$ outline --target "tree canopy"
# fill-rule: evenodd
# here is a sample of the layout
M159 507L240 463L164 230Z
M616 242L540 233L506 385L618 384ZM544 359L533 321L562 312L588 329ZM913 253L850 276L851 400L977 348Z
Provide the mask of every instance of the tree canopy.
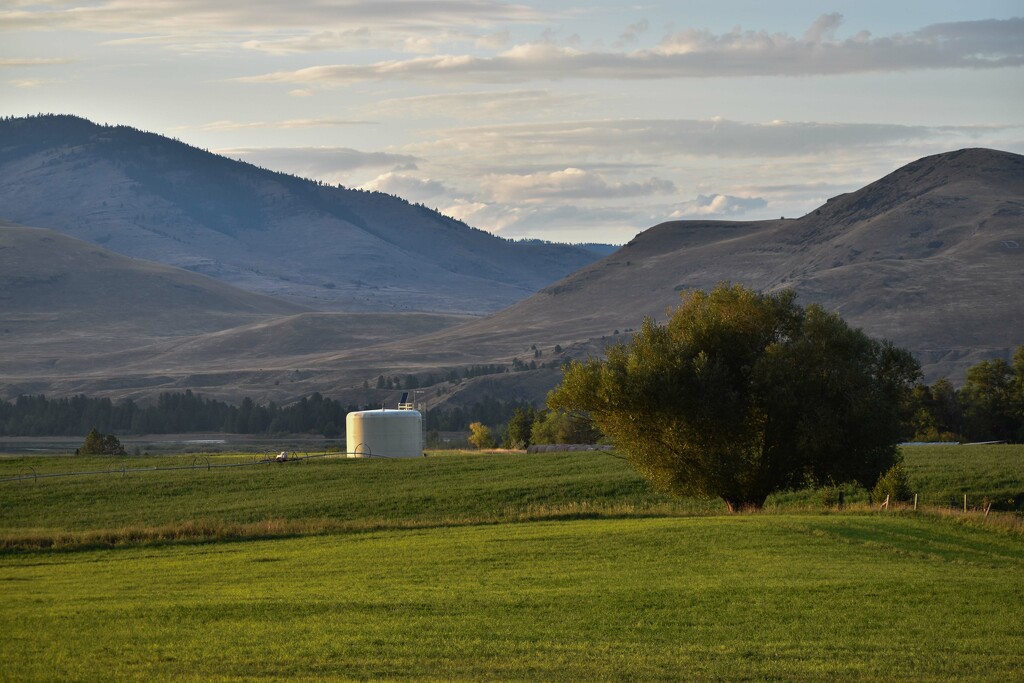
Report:
M762 506L768 495L777 490L814 483L857 481L869 487L896 462L901 429L900 406L920 370L909 352L873 339L818 306L798 307L792 291L764 295L737 285L722 284L710 292L687 291L665 326L648 319L629 343L608 347L605 358L572 363L565 369L562 384L548 396L549 407L580 412L589 418L651 483L670 494L721 497L730 509Z
M82 446L76 451L80 455L125 455L126 451L118 438L112 434L103 434L93 427L86 436Z

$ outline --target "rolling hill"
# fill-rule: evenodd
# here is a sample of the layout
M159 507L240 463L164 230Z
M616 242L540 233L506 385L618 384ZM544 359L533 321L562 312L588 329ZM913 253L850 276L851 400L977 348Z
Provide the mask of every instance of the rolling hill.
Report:
M841 314L851 324L910 349L919 358L929 382L945 375L959 382L968 366L986 358L1007 357L1024 337L1024 207L1024 156L990 150L968 149L920 159L855 192L837 197L800 219L751 222L684 221L661 224L643 232L619 251L495 315L436 335L457 347L456 337L482 343L492 338L561 342L613 335L615 329L636 328L645 316L662 319L684 289L708 289L725 280L767 291L793 287L801 304L816 303Z
M395 398L361 388L379 375L439 374L477 364L537 363L538 369L490 375L434 386L426 395L431 403L470 404L486 395L539 402L559 378L558 365L569 358L600 354L606 344L622 339L647 316L662 320L683 291L730 281L768 291L793 287L801 304L819 303L875 337L884 337L911 350L922 362L927 382L945 376L960 383L967 367L985 358L1004 357L1024 341L1024 196L1024 156L990 150L968 149L920 159L855 192L836 197L801 219L748 222L692 221L664 223L644 231L623 248L495 314L486 317L425 319L321 318L322 314L286 312L273 319L255 319L181 338L159 339L132 348L96 349L86 359L73 354L36 361L15 380L4 371L0 394L10 396L25 385L56 394L78 393L142 397L162 391L191 389L221 398L288 401L315 391L349 402L374 404ZM10 344L7 368L18 366L16 347Z
M600 257L596 250L539 242L520 243L506 240L393 196L336 187L264 169L203 151L175 140L123 126L101 126L71 115L0 119L0 218L20 224L51 228L118 253L191 270L253 292L272 295L313 309L337 311L426 311L479 314L498 311Z
M61 393L61 383L82 384L82 390L123 395L139 388L144 394L163 383L174 382L179 375L205 369L229 370L235 357L257 367L269 361L272 367L311 355L422 334L467 320L466 316L424 313L344 313L314 312L296 304L239 289L212 278L162 264L130 258L47 229L23 227L0 221L0 395L7 397L40 391ZM145 369L145 380L130 373L133 366Z

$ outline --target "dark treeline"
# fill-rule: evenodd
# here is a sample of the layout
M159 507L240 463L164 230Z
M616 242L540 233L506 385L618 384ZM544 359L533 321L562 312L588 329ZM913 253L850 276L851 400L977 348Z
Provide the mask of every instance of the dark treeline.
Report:
M0 401L0 436L56 436L86 434L91 430L112 434L165 434L199 432L216 432L242 434L318 433L328 438L344 436L346 414L361 408L352 405L344 406L339 402L316 393L284 408L272 402L263 406L246 397L238 406L187 391L183 393L162 393L154 405L143 407L128 399L116 401L79 395L68 398L48 398L44 395L22 396L12 401ZM471 421L500 426L508 421L516 410L528 406L522 401L503 402L489 396L467 408L430 409L425 416L427 429L434 431L466 431Z
M111 434L156 434L198 432L218 432L244 434L318 433L332 439L343 434L346 413L357 409L352 406L344 407L338 402L316 393L284 408L275 404L259 405L247 397L237 406L186 391L182 393L162 393L154 405L142 407L130 399L112 401L108 398L93 398L82 395L66 398L49 399L42 395L17 397L13 402L0 401L0 436L48 436L85 434L92 429Z
M238 406L187 391L161 394L154 405L140 406L130 399L116 400L79 395L68 398L48 398L43 395L17 397L14 401L0 401L0 436L48 436L85 435L92 429L111 434L159 434L201 432L217 432L243 434L321 434L329 439L344 436L346 413L360 409L315 393L291 405L259 404L246 397ZM922 441L965 441L998 440L1024 443L1024 346L1017 349L1010 363L1000 359L980 362L968 370L965 384L957 390L946 379L915 388L905 409L904 433L907 439ZM506 426L517 411L532 410L533 406L525 401L502 401L490 396L467 407L435 408L426 412L426 430L434 432L467 431L470 423L478 422L496 429ZM471 376L507 371L502 365L470 367L463 372ZM405 378L406 389L422 383Z

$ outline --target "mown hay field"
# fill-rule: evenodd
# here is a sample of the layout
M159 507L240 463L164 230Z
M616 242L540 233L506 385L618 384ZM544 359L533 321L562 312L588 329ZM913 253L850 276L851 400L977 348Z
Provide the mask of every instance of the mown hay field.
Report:
M1024 667L1024 636L1016 623L1024 604L1024 534L1014 513L881 511L862 503L842 512L820 506L817 491L781 495L764 514L727 515L716 501L670 500L649 491L624 462L606 454L454 455L404 461L319 459L281 465L133 472L131 468L191 464L195 457L154 459L2 458L0 478L32 469L34 478L0 484L0 629L0 680L248 680L273 677L294 680L822 680L1012 680ZM1012 499L1021 492L1022 447L906 449L906 466L921 497L942 500L969 487L970 496ZM74 469L111 472L55 479L40 476ZM210 464L252 462L252 455L209 457Z

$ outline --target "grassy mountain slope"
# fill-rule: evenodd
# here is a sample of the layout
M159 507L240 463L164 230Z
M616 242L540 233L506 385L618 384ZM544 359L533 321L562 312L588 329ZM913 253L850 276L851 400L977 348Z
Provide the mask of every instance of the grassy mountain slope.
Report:
M370 311L416 310L477 313L498 311L600 257L593 250L563 245L511 242L390 195L344 189L270 171L213 154L164 137L121 126L107 128L70 115L0 120L0 217L23 224L49 227L129 256L161 262L206 274L244 289L288 299L321 310Z
M257 371L269 360L272 366L295 362L311 354L391 341L402 336L424 334L465 320L464 316L423 313L365 313L348 314L311 312L298 305L233 287L209 277L161 264L126 257L48 229L26 227L0 222L0 394L8 396L66 386L68 393L106 389L122 395L137 386L150 387L203 369Z
M619 251L576 272L496 314L452 326L455 319L420 319L404 329L380 327L380 320L348 318L345 334L313 314L291 315L271 323L252 321L249 327L205 331L203 336L82 359L72 353L49 366L34 365L37 384L58 395L77 392L135 396L188 388L228 399L244 395L280 401L317 391L349 401L377 404L388 398L360 390L362 383L383 375L438 373L475 364L526 362L556 364L567 358L600 354L605 345L622 338L647 315L662 320L684 290L730 281L769 291L793 287L801 304L818 303L874 336L887 338L913 351L922 362L928 382L944 376L960 382L967 367L984 358L1005 356L1024 341L1024 298L1018 294L1024 284L1024 157L991 150L963 150L921 159L853 193L840 196L800 219L751 222L695 221L663 223L644 232ZM471 403L485 395L540 401L560 377L556 368L486 376L428 391L429 400ZM353 336L351 326L366 328Z
M887 338L917 353L930 379L945 375L960 379L966 367L984 357L1005 356L1024 341L1024 297L1018 296L1024 279L1024 156L975 148L919 160L854 193L841 196L801 219L738 223L694 221L666 223L645 231L621 250L493 316L440 335L448 337L468 336L481 340L493 334L530 336L554 342L613 334L615 328L636 327L645 315L662 320L683 289L710 288L726 280L769 291L791 286L803 304L819 303L872 335Z

